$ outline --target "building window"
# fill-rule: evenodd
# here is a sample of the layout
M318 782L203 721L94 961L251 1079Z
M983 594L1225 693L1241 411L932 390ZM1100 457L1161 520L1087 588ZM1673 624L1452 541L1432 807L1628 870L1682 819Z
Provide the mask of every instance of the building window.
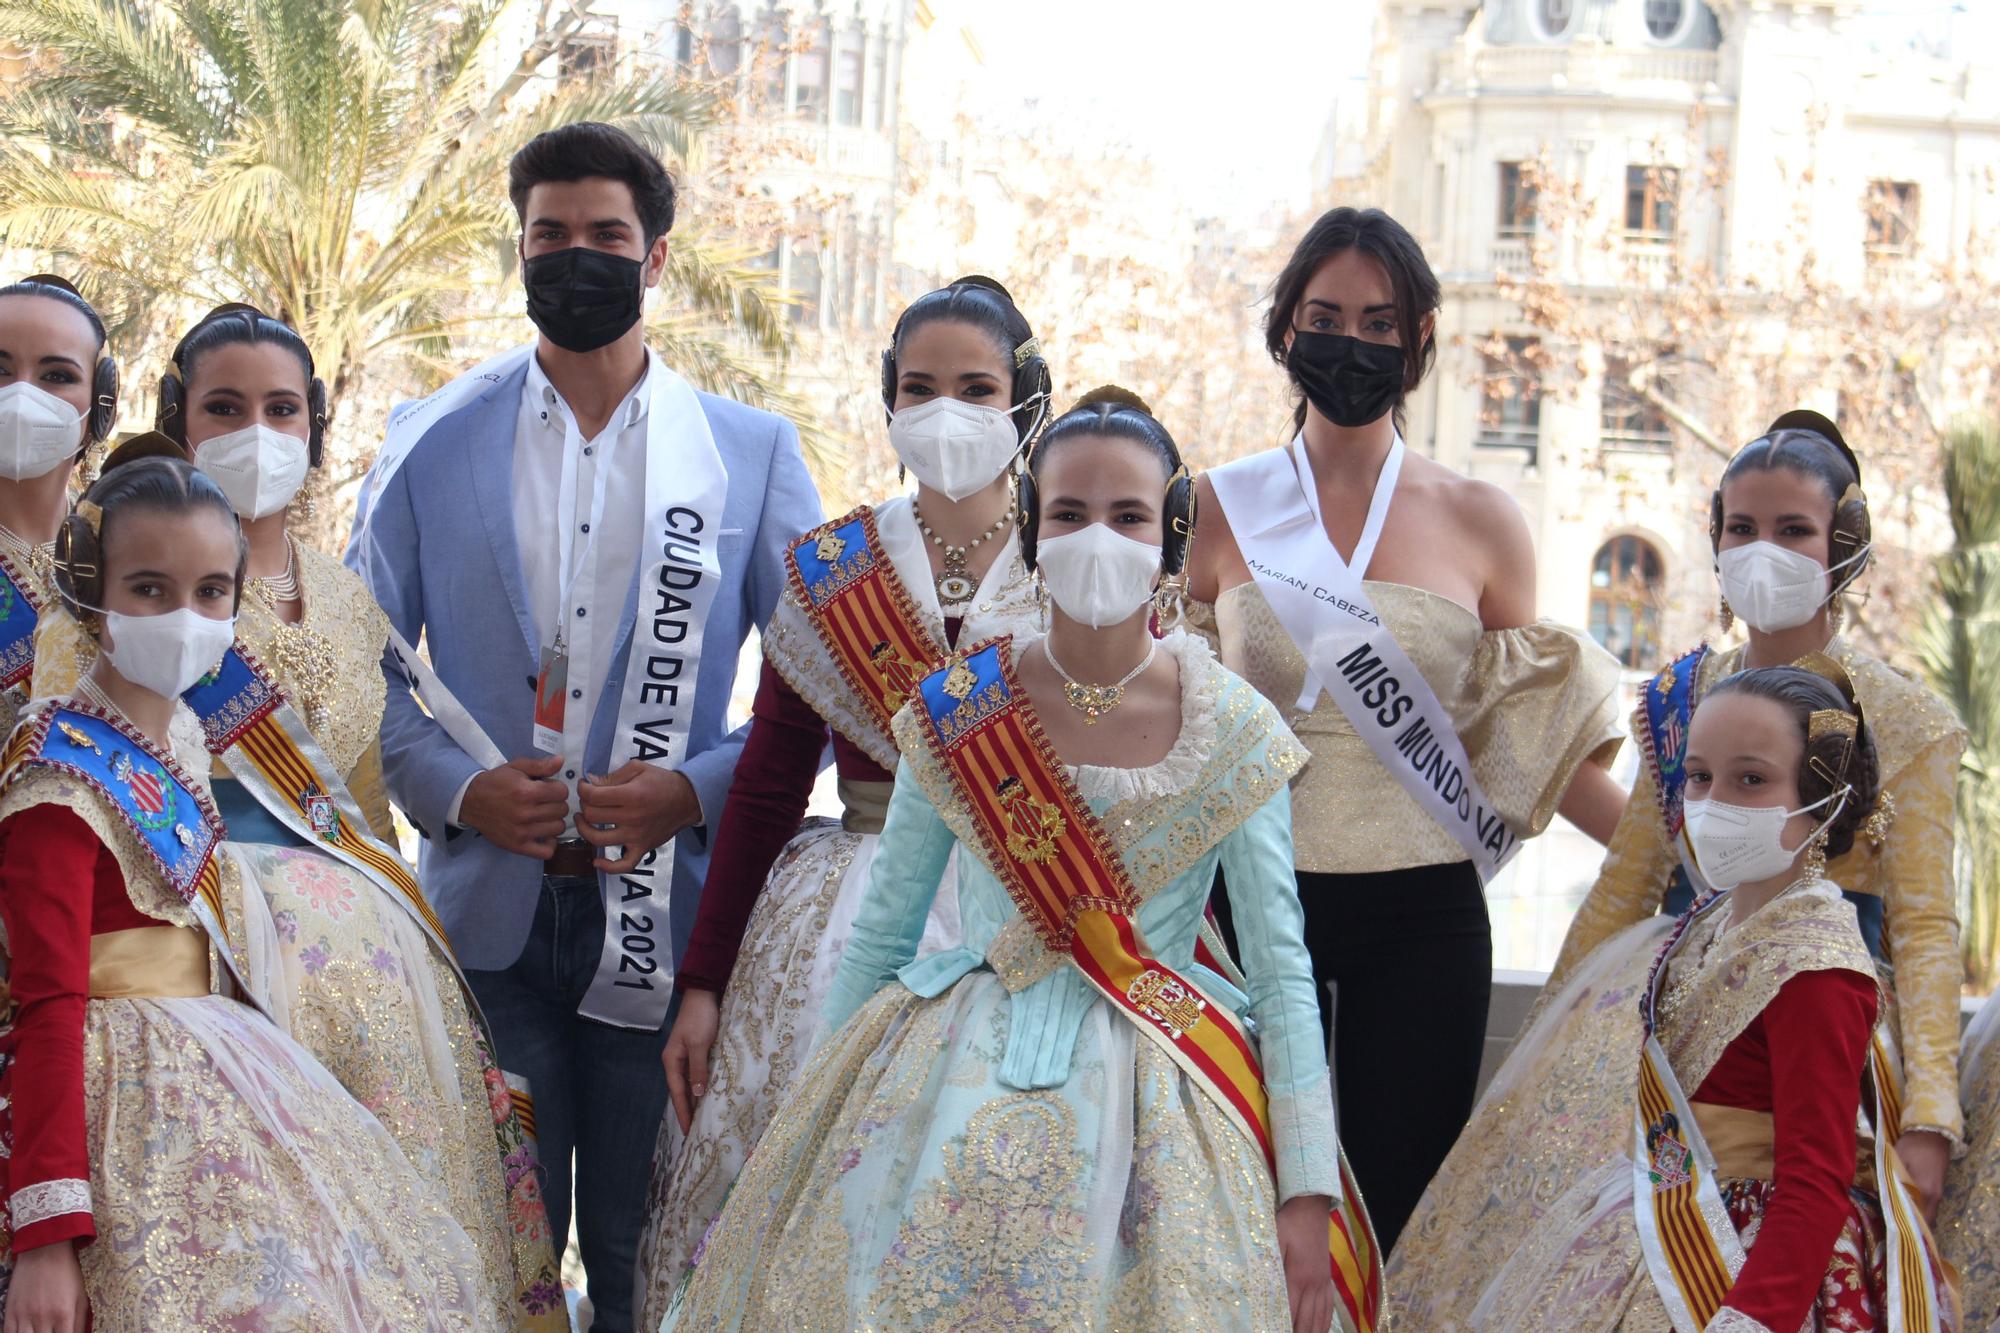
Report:
M558 72L562 80L591 78L609 72L616 59L617 37L615 23L608 28L600 28L578 32L563 41L558 52Z
M1640 164L1629 164L1626 174L1625 228L1628 234L1657 238L1670 237L1675 227L1678 172L1677 168Z
M849 43L836 56L834 107L834 118L836 123L847 126L858 126L861 122L861 87L863 75L863 55L858 45Z
M1541 35L1547 39L1559 38L1567 33L1574 14L1574 0L1536 0L1534 10Z
M740 16L731 6L717 14L711 26L707 40L708 66L712 75L718 78L733 78L742 64L742 26Z
M1916 182L1887 180L1871 180L1868 187L1866 206L1865 242L1868 251L1886 254L1908 254L1913 247L1920 217L1920 188Z
M1524 175L1524 163L1516 161L1498 163L1498 182L1499 192L1496 236L1503 238L1517 238L1531 235L1535 227L1537 195L1535 187Z
M1632 363L1626 358L1607 354L1601 396L1600 421L1601 440L1605 447L1628 450L1665 451L1672 446L1670 421L1658 406L1631 386Z
M1660 659L1660 613L1664 588L1663 565L1657 550L1647 541L1630 535L1615 537L1599 548L1592 564L1589 603L1589 628L1593 638L1630 670L1645 670L1657 665Z
M693 29L686 23L676 24L674 32L674 57L676 65L683 70L692 67L695 41Z
M792 310L793 323L815 326L819 323L822 294L822 279L821 258L817 239L804 243L794 243L791 248L791 286L796 302Z
M1539 343L1533 338L1509 337L1503 340L1504 350L1492 349L1485 353L1481 400L1479 445L1527 449L1531 466L1536 460L1539 445L1541 384L1538 366Z
M788 107L788 66L790 62L787 55L788 35L783 15L772 13L763 21L759 45L759 58L767 64L763 74L763 97L765 105L775 111L782 112Z
M1665 42L1680 36L1688 15L1688 0L1644 0L1644 19L1649 35L1656 41Z
M814 32L811 46L797 55L794 110L799 119L816 122L824 120L827 106L828 61L827 34L822 27Z
M872 74L867 86L867 122L873 129L880 130L884 128L891 91L888 84L888 43L886 39L878 37L874 44Z

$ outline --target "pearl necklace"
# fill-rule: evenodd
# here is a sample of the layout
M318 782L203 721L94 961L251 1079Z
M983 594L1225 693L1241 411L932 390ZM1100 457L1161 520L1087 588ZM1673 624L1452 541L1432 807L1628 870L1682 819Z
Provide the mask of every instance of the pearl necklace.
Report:
M968 564L970 552L1012 523L1016 511L1011 499L1007 509L991 527L964 546L950 546L926 524L916 503L912 501L912 514L922 534L943 551L942 569L933 576L940 604L955 605L971 601L977 590L977 582L973 577Z
M1079 682L1054 657L1048 636L1040 640L1043 654L1053 669L1062 677L1065 699L1072 708L1084 714L1086 726L1093 725L1122 702L1126 686L1153 663L1157 654L1159 640L1150 640L1148 652L1137 665L1117 682L1107 685L1093 685Z
M287 531L285 538L287 549L287 561L282 573L275 576L252 578L251 583L256 592L274 606L287 602L299 600L301 593L296 571L296 547L291 534Z

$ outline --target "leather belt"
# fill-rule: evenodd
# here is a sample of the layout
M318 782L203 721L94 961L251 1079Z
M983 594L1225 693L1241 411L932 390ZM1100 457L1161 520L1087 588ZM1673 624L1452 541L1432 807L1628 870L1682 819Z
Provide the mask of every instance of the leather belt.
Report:
M544 860L544 874L548 876L573 877L593 876L597 873L593 864L598 854L597 849L590 844L580 840L559 841L553 854Z

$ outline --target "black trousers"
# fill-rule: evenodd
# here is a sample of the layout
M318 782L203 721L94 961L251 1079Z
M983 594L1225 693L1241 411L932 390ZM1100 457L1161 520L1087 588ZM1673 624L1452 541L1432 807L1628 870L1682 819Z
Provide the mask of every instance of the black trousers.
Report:
M1323 1028L1332 1041L1340 1136L1385 1253L1394 1243L1464 1126L1474 1104L1490 999L1492 935L1482 888L1470 861L1379 873L1297 875L1307 945L1319 994ZM1215 910L1232 950L1236 947L1224 891L1215 894ZM1328 984L1337 990L1330 1010Z

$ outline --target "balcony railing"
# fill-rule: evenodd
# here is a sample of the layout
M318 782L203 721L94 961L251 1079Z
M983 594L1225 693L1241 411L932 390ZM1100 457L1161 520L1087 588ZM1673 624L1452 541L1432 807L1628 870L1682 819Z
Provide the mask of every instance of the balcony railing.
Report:
M1590 43L1576 43L1565 46L1484 46L1472 49L1458 48L1439 54L1433 86L1440 92L1514 91L1527 92L1616 91L1629 94L1635 84L1679 84L1684 91L1698 90L1716 79L1720 59L1717 52L1694 50L1627 50Z

